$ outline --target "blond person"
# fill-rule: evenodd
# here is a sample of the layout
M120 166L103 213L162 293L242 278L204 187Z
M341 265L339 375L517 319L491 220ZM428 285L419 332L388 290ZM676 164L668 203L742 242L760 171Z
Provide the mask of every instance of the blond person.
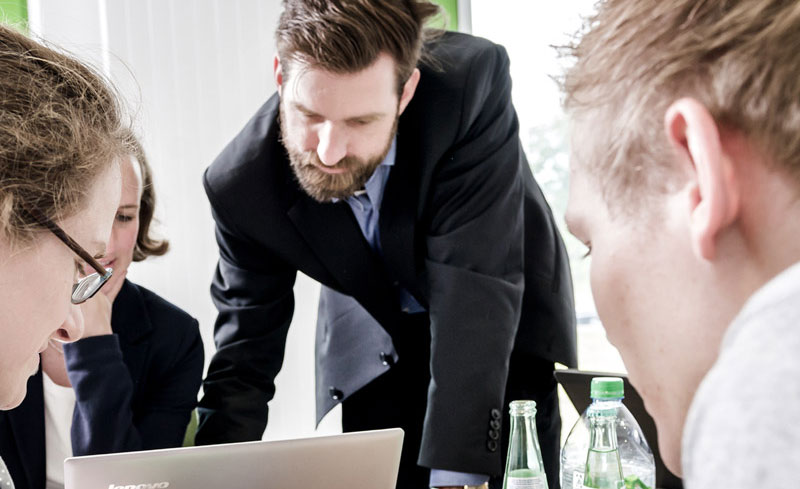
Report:
M67 342L79 339L85 323L78 303L84 302L101 288L110 274L93 257L101 257L106 249L120 192L119 158L126 152L117 100L101 78L77 61L47 48L4 26L0 26L0 292L0 410L15 408L25 397L28 377L36 373L39 366L39 354L46 349L51 339ZM96 273L78 281L77 264L85 259ZM0 459L0 484L5 489L14 485Z
M155 199L150 167L138 142L132 137L133 154L121 160L122 193L105 256L99 262L115 271L107 286L93 300L98 305L85 315L84 338L66 346L52 340L42 355L42 370L29 381L29 395L20 407L7 413L7 423L0 425L0 450L19 489L47 489L63 487L63 459L70 456L181 446L190 414L196 404L203 368L203 347L196 320L149 290L126 279L129 265L153 255L164 255L169 244L150 235ZM22 443L17 435L24 425L26 439Z
M567 219L570 230L592 250L591 281L597 308L611 341L620 351L630 376L658 425L661 454L670 470L683 475L687 489L778 487L796 487L800 434L795 415L800 411L800 359L800 129L800 5L796 1L746 0L722 2L613 0L602 2L588 32L572 50L578 61L565 78L566 103L574 122L571 188Z

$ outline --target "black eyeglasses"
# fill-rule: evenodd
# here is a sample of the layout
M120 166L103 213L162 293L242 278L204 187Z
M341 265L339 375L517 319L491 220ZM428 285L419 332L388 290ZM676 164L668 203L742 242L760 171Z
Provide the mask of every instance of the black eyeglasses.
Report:
M72 238L68 235L54 222L37 209L24 206L26 210L37 223L45 227L50 231L82 259L93 268L96 272L80 279L73 287L70 301L74 304L80 304L93 297L108 280L112 276L113 270L110 268L105 268Z

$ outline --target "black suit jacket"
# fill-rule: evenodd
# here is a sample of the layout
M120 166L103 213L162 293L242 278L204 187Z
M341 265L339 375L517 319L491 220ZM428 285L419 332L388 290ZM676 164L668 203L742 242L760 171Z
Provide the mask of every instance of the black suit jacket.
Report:
M372 252L346 202L318 203L306 195L296 183L280 140L277 94L268 100L207 170L203 181L214 213L220 258L211 289L219 314L214 332L217 349L204 384L197 442L206 443L260 439L267 423L267 401L274 396L274 379L282 364L286 336L295 305L292 290L297 270L355 299L393 336L404 323L396 289L403 286L428 310L431 327L431 376L420 464L435 468L492 474L503 471L500 453L487 448L487 424L493 410L504 410L503 397L512 349L568 365L576 365L574 308L567 256L550 212L521 149L505 49L488 41L450 32L427 47L434 62L424 65L416 94L399 121L396 160L385 189L379 220L382 256Z
M78 347L66 356L70 365L69 375L76 392L76 405L72 428L73 452L74 456L181 446L191 411L195 406L202 375L204 355L197 321L183 311L146 289L126 280L112 306L112 335L87 338L69 346ZM29 379L27 396L21 405L10 411L0 412L0 456L5 461L17 489L45 489L46 468L43 382L41 370Z

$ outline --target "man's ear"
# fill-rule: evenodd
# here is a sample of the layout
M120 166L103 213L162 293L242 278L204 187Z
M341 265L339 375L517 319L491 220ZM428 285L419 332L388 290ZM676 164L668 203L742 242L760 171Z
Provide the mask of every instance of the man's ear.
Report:
M717 124L705 106L695 99L685 98L676 101L667 109L664 122L668 139L674 148L680 165L691 175L689 194L689 215L692 245L699 258L711 261L715 258L717 239L720 233L735 220L739 212L739 202L740 196L733 162L724 149Z
M399 103L398 115L402 114L405 109L412 99L418 84L420 77L420 72L418 68L415 68L411 75L405 83L402 92Z
M274 80L280 97L282 91L283 81L283 67L281 63L280 59L277 54L274 58L274 63L273 67L274 73Z

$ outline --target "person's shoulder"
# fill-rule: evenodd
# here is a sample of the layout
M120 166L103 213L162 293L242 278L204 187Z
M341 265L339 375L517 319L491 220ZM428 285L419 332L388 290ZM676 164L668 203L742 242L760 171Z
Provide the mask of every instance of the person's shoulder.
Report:
M248 185L261 184L268 175L267 170L281 168L286 165L267 164L271 158L282 157L278 120L279 98L277 93L262 105L234 138L223 149L204 173L203 182L207 192L217 197L247 190Z
M790 303L784 300L772 302L769 307L752 308L739 316L727 329L717 359L700 384L691 402L683 434L683 459L685 476L699 487L709 487L709 483L723 481L712 476L724 468L726 480L743 481L760 471L780 480L783 462L800 454L800 428L795 428L794 415L800 408L800 387L796 381L800 373L800 363L794 357L800 346L800 331L796 327L800 314L800 298L795 293L795 300ZM793 450L779 450L780 456L768 449L769 457L751 457L752 444L770 440ZM740 460L731 461L739 456L747 458Z
M489 55L496 54L502 54L506 52L502 46L484 38L468 34L457 32L447 31L432 36L430 40L426 42L422 51L435 57L453 60L468 60L485 53Z
M492 73L497 65L507 64L508 57L504 47L487 39L463 33L447 31L439 34L426 43L423 49L423 56L421 64L421 70L431 76L443 76L449 78L459 78L459 74L465 77L468 72L473 71L476 65L480 68L479 73L484 72Z
M438 125L468 123L471 119L488 100L503 100L510 96L510 82L509 59L503 47L488 40L463 33L445 32L426 43L423 58L419 65L421 74L417 92L412 102L418 106L418 112L411 111L424 121L428 121L430 110L437 110L439 118L447 118L445 122L436 120Z
M143 304L154 326L158 329L160 324L167 324L171 328L179 328L185 331L197 331L199 327L197 320L184 310L152 291L141 285L128 281L131 287L140 295Z
M261 209L259 215L273 217L282 215L288 206L296 200L298 191L280 135L280 126L278 122L279 98L277 93L263 105L238 134L234 137L206 170L203 176L203 184L217 223L242 232L254 223L253 209Z

